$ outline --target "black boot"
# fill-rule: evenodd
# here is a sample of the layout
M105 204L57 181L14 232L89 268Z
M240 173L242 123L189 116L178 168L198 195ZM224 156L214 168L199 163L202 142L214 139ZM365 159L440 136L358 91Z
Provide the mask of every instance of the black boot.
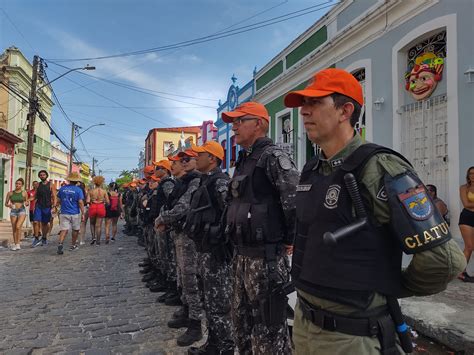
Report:
M177 345L182 347L191 345L192 344L197 341L201 340L203 336L202 333L201 325L201 321L199 320L190 319L188 328L185 333L178 337L177 340Z
M162 292L168 290L167 286L159 282L155 282L149 286L146 287L148 287L150 291L155 293L158 292Z
M177 329L187 327L189 326L190 319L188 317L188 312L185 312L181 317L172 319L167 323L168 327Z
M145 268L151 266L151 260L149 258L145 258L143 261L138 264L139 267L143 267Z
M150 272L146 274L142 277L142 282L147 282L156 280L155 279L155 274L154 272Z
M219 355L220 353L217 344L214 343L210 336L208 336L208 338L204 344L202 346L198 347L190 347L188 350L187 354L190 355Z
M181 306L178 310L174 312L172 317L175 318L173 319L187 317L188 313L188 306L186 305Z
M164 303L168 306L181 306L182 304L179 294L173 292L171 293L170 293L169 297L165 299Z
M145 267L138 271L142 274L146 274L151 272L155 270L154 269L152 265L150 265Z

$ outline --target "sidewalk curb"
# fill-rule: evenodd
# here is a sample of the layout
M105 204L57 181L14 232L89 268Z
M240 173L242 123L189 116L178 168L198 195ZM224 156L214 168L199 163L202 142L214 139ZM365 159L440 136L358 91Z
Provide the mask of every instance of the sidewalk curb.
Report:
M466 337L461 333L455 329L437 327L430 324L419 319L415 319L407 315L405 315L406 322L409 326L413 327L416 331L425 336L435 340L440 343L445 345L457 351L464 351L464 355L474 355L474 340Z

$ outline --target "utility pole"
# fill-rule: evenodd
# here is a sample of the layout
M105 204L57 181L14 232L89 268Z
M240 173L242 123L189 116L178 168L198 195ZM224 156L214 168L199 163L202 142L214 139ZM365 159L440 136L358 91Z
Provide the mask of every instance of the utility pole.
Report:
M72 172L73 156L75 152L74 143L76 127L79 127L73 122L72 121L71 135L71 139L69 157L69 173L71 173Z
M92 164L92 176L94 177L96 175L95 172L95 165L98 161L99 160L95 159L95 157L93 157Z
M32 172L33 152L34 148L35 123L36 113L38 108L37 89L37 81L38 73L40 62L39 56L35 55L33 59L32 73L31 86L29 98L29 109L27 117L28 123L27 151L26 161L25 184L27 190L30 189L30 185Z

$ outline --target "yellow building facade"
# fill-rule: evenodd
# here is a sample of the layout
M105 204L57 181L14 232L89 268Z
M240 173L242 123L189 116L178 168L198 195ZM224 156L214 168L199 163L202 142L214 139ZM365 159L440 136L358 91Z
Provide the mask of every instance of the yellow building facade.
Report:
M145 141L145 165L150 165L154 162L159 160L166 159L168 155L176 151L185 149L191 147L191 144L197 144L200 133L200 126L185 126L187 127L155 128L150 130Z
M59 143L53 141L51 148L51 156L49 162L49 178L54 184L58 189L61 185L61 183L65 182L68 174L69 158L69 154L60 149Z

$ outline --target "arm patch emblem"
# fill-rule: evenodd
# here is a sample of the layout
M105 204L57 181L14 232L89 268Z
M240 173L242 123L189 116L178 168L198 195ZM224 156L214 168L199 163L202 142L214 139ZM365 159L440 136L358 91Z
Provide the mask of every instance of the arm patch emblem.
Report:
M386 202L388 201L388 197L385 189L385 185L382 185L382 186L378 192L376 196L377 199L382 201Z
M403 205L410 216L415 219L421 221L426 220L431 217L434 209L430 199L428 197L425 189L422 184L415 188L403 193L399 193L398 197L400 201Z

